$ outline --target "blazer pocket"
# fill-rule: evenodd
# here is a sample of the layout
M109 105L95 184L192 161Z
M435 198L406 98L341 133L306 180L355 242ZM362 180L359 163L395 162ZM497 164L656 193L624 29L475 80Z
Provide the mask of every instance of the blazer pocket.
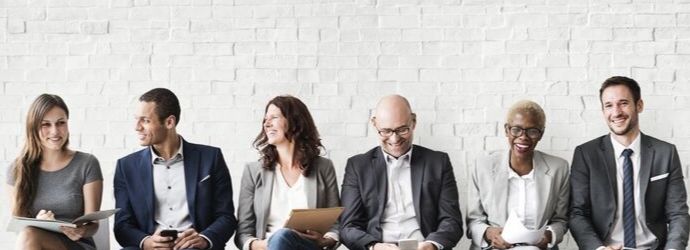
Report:
M650 180L650 182L652 182L663 179L668 177L669 173L664 173L666 174L663 174L651 177Z
M205 176L200 182L199 180L199 184L200 184L210 179L210 175Z

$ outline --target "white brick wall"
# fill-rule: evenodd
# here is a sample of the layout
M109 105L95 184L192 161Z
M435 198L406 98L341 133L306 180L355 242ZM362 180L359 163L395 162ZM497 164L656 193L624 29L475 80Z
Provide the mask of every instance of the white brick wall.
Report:
M180 132L190 141L222 147L237 191L243 163L257 159L250 142L259 130L264 104L275 94L293 94L308 104L320 129L328 155L334 162L341 181L346 158L376 145L376 135L366 121L379 96L398 92L409 98L419 118L415 142L448 152L452 158L464 209L468 170L477 157L493 150L505 148L506 141L501 130L506 109L516 100L527 98L540 102L547 111L547 131L538 148L570 160L574 146L607 132L599 110L597 86L610 75L628 75L640 81L647 108L641 117L642 131L677 144L687 177L690 164L690 69L690 4L686 1L657 1L629 0L585 1L387 0L379 1L367 0L234 0L0 0L0 178L22 144L23 115L32 99L43 91L63 95L71 109L72 147L93 153L100 159L106 179L103 208L113 207L112 182L114 160L139 148L134 138L132 114L136 98L151 87L169 87L179 95L183 108ZM0 247L9 249L14 243L14 234L1 232ZM572 239L565 239L562 249L577 249ZM1 218L8 218L6 201L0 202ZM469 242L464 238L458 249L466 248Z

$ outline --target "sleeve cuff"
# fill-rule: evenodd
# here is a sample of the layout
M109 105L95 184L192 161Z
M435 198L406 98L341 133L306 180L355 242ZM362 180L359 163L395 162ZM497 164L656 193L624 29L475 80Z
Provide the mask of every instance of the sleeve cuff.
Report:
M212 249L213 247L213 242L206 236L202 234L199 234L199 236L203 237L209 244L208 248L206 249Z
M438 250L445 249L442 247L444 246L434 241L430 240L426 240L425 242L428 242L434 245L435 245L435 246Z
M337 242L339 242L339 238L338 234L337 234L333 232L328 232L322 236L325 238L329 238L335 240Z
M556 242L557 238L554 230L549 226L547 226L546 230L550 231L552 237L551 242L548 243L547 248L553 248L556 244Z
M145 240L151 237L152 236L148 235L146 236L140 241L139 248L141 249L145 248L143 246Z
M254 241L259 239L257 238L252 238L248 240L243 244L242 249L243 250L250 250L250 244Z

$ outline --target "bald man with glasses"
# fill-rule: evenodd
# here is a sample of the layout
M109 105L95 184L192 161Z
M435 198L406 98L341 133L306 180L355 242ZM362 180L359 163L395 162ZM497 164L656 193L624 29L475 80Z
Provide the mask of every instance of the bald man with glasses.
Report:
M452 166L447 154L411 144L416 123L416 116L412 111L408 101L403 96L393 95L381 99L371 120L373 127L377 130L380 145L365 153L354 156L348 159L342 187L341 200L345 209L341 217L340 239L350 250L361 250L400 249L398 243L402 240L415 240L419 243L416 250L452 249L463 236L462 220L458 202L458 192Z

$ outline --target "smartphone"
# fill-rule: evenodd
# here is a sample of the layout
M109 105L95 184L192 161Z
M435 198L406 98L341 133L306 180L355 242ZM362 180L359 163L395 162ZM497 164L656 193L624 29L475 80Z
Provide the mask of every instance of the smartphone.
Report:
M414 239L402 239L398 241L398 246L400 250L416 250L418 246L418 241Z
M178 235L178 231L176 230L163 230L160 232L160 236L167 237L172 237L172 241L174 241L176 240Z

